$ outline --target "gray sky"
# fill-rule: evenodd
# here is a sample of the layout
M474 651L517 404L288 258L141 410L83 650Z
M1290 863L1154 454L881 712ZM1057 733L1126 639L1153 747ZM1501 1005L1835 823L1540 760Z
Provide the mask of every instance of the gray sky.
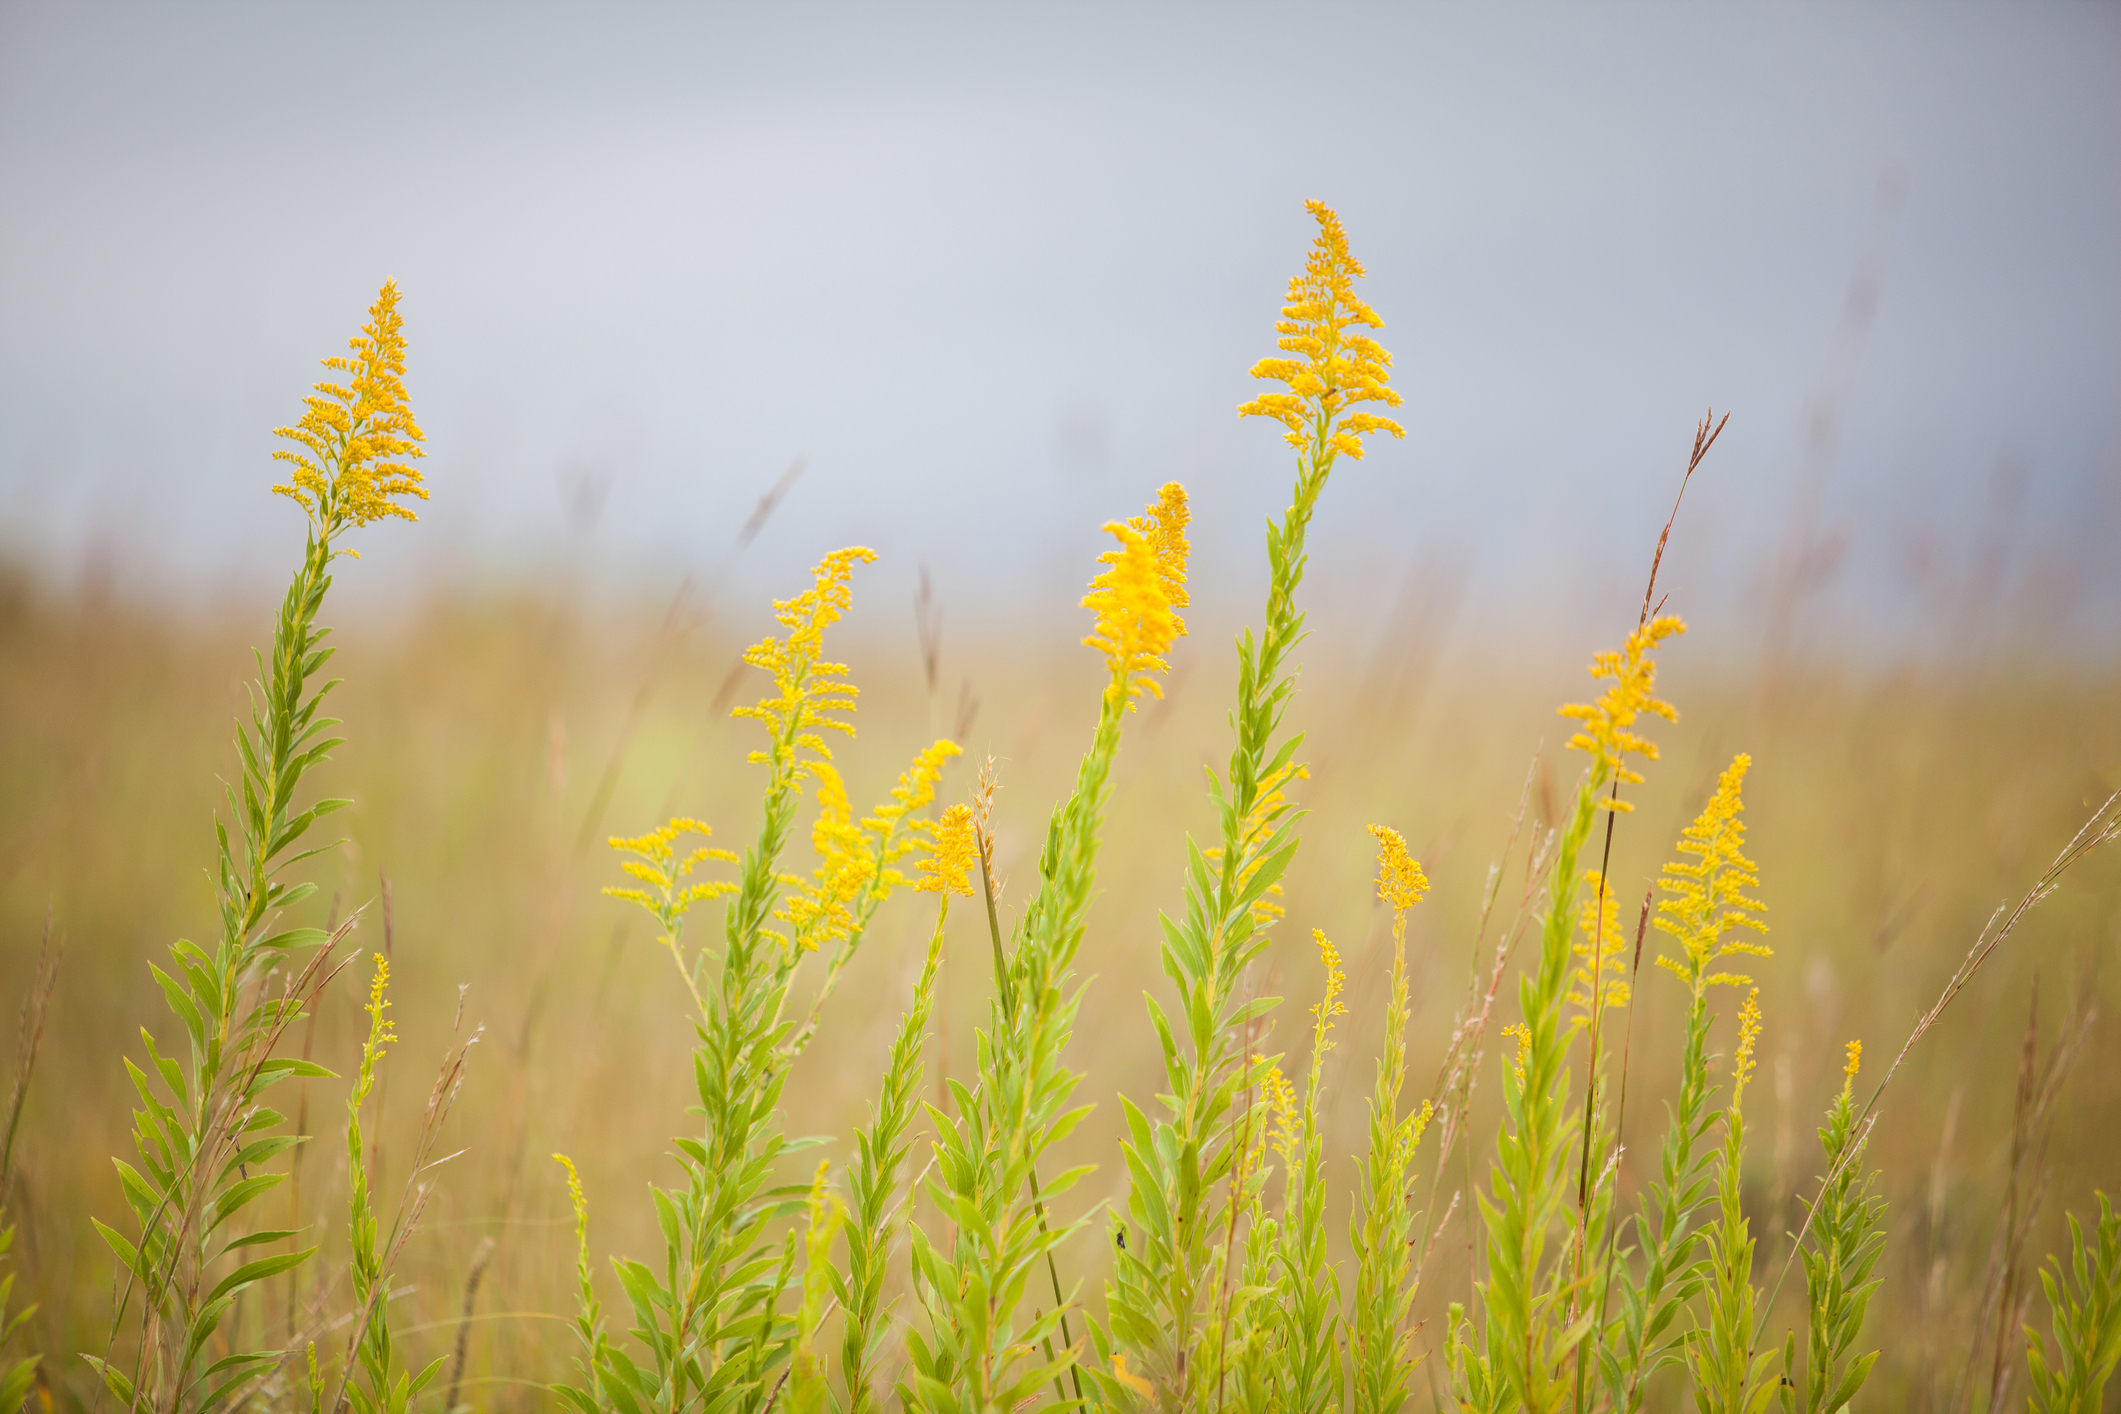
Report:
M1045 605L1083 577L1102 522L1177 475L1195 494L1202 574L1247 577L1288 466L1272 427L1233 416L1307 239L1306 196L1341 210L1395 355L1409 434L1337 479L1317 534L1326 592L1425 560L1463 567L1477 597L1612 595L1634 580L1703 407L1736 413L1691 506L1683 568L1700 600L1756 606L1803 474L1807 420L1826 389L1841 435L1824 471L1819 535L1847 547L1832 591L1883 632L1922 620L2000 557L2013 583L2059 574L2077 631L2121 640L2121 7L2106 5L1278 7L689 7L0 5L0 547L69 575L93 557L146 592L207 593L279 577L299 513L269 496L271 435L389 274L401 283L433 499L420 524L367 534L365 580L580 570L650 586L717 565L753 499L798 454L807 471L737 575L743 588L786 588L822 549L857 539L881 550L893 585L933 562L962 602ZM1843 312L1853 277L1870 267L1879 299L1860 340Z

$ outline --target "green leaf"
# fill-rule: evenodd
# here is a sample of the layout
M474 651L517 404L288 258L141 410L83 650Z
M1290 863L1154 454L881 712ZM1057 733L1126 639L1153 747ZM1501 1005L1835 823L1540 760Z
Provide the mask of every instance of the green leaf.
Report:
M209 1233L254 1199L284 1181L288 1175L275 1173L256 1175L240 1181L225 1190L215 1204L213 1217L206 1227Z
M275 1057L260 1063L250 1087L250 1094L255 1095L271 1085L290 1077L325 1079L337 1079L335 1072L313 1062L285 1057Z
M19 1410L25 1402L34 1383L41 1355L31 1354L15 1363L0 1380L0 1409Z
M172 1010L184 1024L195 1045L203 1047L205 1039L205 1024L186 989L160 967L150 961L151 974L163 991Z
M258 947L284 951L294 948L316 946L328 941L330 935L323 929L312 927L303 927L286 930L259 941Z
M297 1236L304 1229L291 1229L289 1230L263 1230L233 1239L222 1248L222 1255L242 1247L281 1241Z
M225 1180L230 1174L243 1167L261 1164L303 1141L300 1136L278 1135L265 1138L244 1147L224 1165L220 1177Z
M100 1375L106 1386L118 1401L128 1406L134 1403L134 1390L131 1380L122 1372L96 1356L85 1354L81 1357Z

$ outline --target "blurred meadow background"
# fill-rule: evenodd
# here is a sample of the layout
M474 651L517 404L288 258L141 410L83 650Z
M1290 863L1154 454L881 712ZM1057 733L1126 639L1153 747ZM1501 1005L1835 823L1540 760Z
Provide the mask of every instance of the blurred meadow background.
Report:
M1473 974L1488 866L1574 789L1558 704L1590 695L1583 663L1624 636L1702 409L1733 414L1681 507L1660 582L1689 624L1659 685L1682 714L1617 838L1611 875L1629 910L1735 751L1751 752L1749 837L1770 912L1748 1207L1776 1264L1819 1156L1814 1129L1851 1037L1884 1064L2001 903L2023 891L2121 777L2121 14L2104 5L1902 7L589 9L0 6L0 999L30 994L45 933L63 954L18 1139L15 1256L59 1404L86 1402L114 1270L87 1219L123 1210L108 1156L130 1147L125 1055L167 1015L145 961L212 928L211 824L245 687L302 531L268 460L272 439L386 274L404 289L412 402L429 437L421 522L364 531L328 606L345 737L317 788L350 797L312 911L359 918L356 946L391 951L399 1035L383 1087L381 1169L405 1146L457 1012L488 1027L444 1147L459 1148L406 1260L400 1339L464 1355L462 1401L535 1408L562 1365L574 1231L555 1148L581 1165L597 1259L655 1241L646 1197L690 1097L688 1012L638 913L598 894L619 876L602 839L690 812L736 847L756 825L755 728L727 714L763 690L737 657L828 548L874 546L833 644L864 695L842 766L860 803L937 734L963 742L942 799L964 799L977 758L996 757L1003 908L1024 894L1046 815L1071 780L1103 680L1077 602L1111 520L1175 477L1193 495L1193 602L1165 695L1129 725L1084 969L1097 975L1072 1057L1098 1110L1072 1140L1095 1197L1124 1197L1116 1091L1153 1091L1156 913L1179 905L1184 836L1213 828L1201 768L1226 756L1236 631L1260 615L1263 519L1287 503L1287 448L1237 415L1319 196L1340 209L1386 327L1408 435L1339 470L1315 526L1300 698L1309 812L1272 961L1286 1047L1321 984L1309 929L1340 939L1355 1006L1331 1069L1329 1154L1352 1188L1390 941L1370 888L1369 822L1401 829L1436 886L1414 917L1413 1077L1424 1094ZM1880 1407L1953 1408L1963 1377L2021 1342L1982 1300L2007 1210L2030 1214L2034 1257L2121 1172L2121 855L2106 851L2029 918L1908 1060L1877 1129L1892 1229L1872 1324ZM848 1136L861 1120L920 959L926 913L894 899L788 1089L792 1132ZM972 908L953 918L930 1081L966 1073L993 992ZM1683 1008L1653 975L1638 1002L1630 1115L1657 1115ZM338 987L302 1045L342 1072L365 1027L356 987ZM301 1160L309 1194L345 1191L344 1152L325 1141ZM1465 1254L1442 1243L1420 1309L1464 1294ZM344 1086L313 1081L307 1112L337 1116ZM1104 1253L1089 1237L1065 1255L1093 1283ZM1491 1044L1475 1151L1496 1122Z

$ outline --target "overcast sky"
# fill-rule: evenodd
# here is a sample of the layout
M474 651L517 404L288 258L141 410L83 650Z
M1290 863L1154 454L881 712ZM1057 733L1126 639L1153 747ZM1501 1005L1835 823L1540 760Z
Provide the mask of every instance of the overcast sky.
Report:
M1285 496L1287 456L1270 426L1233 416L1309 235L1306 196L1341 210L1395 355L1409 433L1337 479L1318 533L1326 573L1400 574L1417 561L1455 565L1481 594L1594 592L1636 577L1702 409L1734 412L1684 529L1699 598L1744 602L1788 533L1820 408L1839 434L1814 455L1820 544L1845 546L1833 590L1880 624L1901 624L2008 560L2007 576L2061 575L2079 632L2121 633L2121 5L1013 7L44 6L7 3L0 22L0 548L66 576L99 559L146 592L211 592L280 575L299 514L269 496L271 428L294 417L317 358L341 348L385 275L400 281L433 498L420 525L366 533L364 578L538 575L561 563L648 585L719 566L752 501L799 455L806 468L737 579L779 589L834 543L872 543L902 583L928 561L984 605L1046 602L1081 577L1103 519L1135 509L1170 475L1193 488L1204 575L1252 575L1259 520Z

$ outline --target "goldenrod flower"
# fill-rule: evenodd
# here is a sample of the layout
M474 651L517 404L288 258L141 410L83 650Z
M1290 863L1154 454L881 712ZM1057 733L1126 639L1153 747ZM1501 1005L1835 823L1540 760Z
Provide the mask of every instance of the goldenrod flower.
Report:
M1403 438L1403 428L1391 419L1355 409L1364 402L1400 407L1402 395L1388 387L1391 353L1354 327L1383 328L1381 317L1354 293L1353 281L1365 274L1362 265L1351 255L1339 216L1315 199L1305 204L1319 226L1303 275L1291 278L1281 319L1276 324L1279 348L1298 357L1262 359L1251 369L1252 377L1282 381L1290 391L1263 394L1240 406L1240 416L1268 416L1286 425L1286 441L1301 449L1308 441L1359 460L1364 455L1360 437L1379 430Z
M877 875L877 860L869 836L853 823L851 805L842 780L829 762L810 763L808 770L817 779L819 812L812 829L812 843L821 861L809 880L796 880L776 914L792 928L796 945L806 951L815 951L823 940L845 940L855 924L851 907L862 890Z
M1253 848L1268 832L1273 821L1286 801L1284 786L1292 780L1310 779L1308 768L1300 763L1291 762L1263 774L1256 789L1254 804L1240 827L1241 852L1252 861L1241 868L1237 881L1240 891L1244 890L1254 876L1268 861L1269 855ZM1286 909L1275 901L1284 896L1283 884L1278 880L1269 884L1263 894L1250 906L1254 927L1265 928L1283 915ZM1202 857L1209 861L1219 860L1224 852L1219 844L1201 849Z
M1270 1066L1262 1082L1262 1102L1268 1109L1274 1125L1273 1146L1287 1164L1293 1163L1300 1127L1298 1105L1294 1086L1277 1066Z
M1757 987L1750 990L1739 1014L1739 1040L1733 1062L1731 1107L1734 1111L1738 1108L1742 1092L1754 1068L1754 1049L1761 1026L1761 1013L1757 1002L1758 992Z
M707 825L689 817L674 817L667 824L642 836L632 838L613 836L608 841L612 849L635 856L622 862L622 869L648 888L606 886L604 894L637 903L654 917L662 929L658 940L668 948L696 1002L700 999L692 977L678 944L685 916L694 903L738 890L736 884L724 881L684 882L697 867L711 859L736 864L737 856L729 850L700 846L680 857L676 842L687 833L707 837L712 833Z
M970 807L961 803L950 806L936 829L934 851L930 857L919 861L916 867L923 877L913 886L919 891L970 897L972 893L969 877L974 858L974 842Z
M1860 1070L1862 1047L1862 1040L1852 1040L1846 1043L1846 1063L1844 1069L1844 1082L1843 1095L1845 1099L1849 1094L1854 1080Z
M1129 523L1149 536L1155 553L1167 600L1174 609L1188 607L1190 602L1186 584L1186 577L1190 548L1186 532L1190 521L1190 512L1186 490L1181 483L1170 481L1160 487L1158 501L1146 509L1144 516L1131 518ZM1182 636L1187 632L1183 618L1174 614L1178 634Z
M1379 843L1378 897L1397 912L1413 907L1427 892L1429 885L1419 863L1410 857L1403 837L1392 828L1373 824L1367 828Z
M387 1019L384 1014L391 1005L386 996L389 973L389 963L385 955L377 952L374 956L375 968L369 1001L364 1009L371 1018L371 1035L364 1047L363 1068L369 1066L382 1049L396 1040L393 1022Z
M685 886L683 882L700 864L713 859L736 864L738 856L724 848L696 847L680 859L675 842L685 834L711 837L711 827L691 817L674 817L663 826L640 837L611 836L607 843L615 850L636 856L620 864L623 871L657 891L653 895L642 889L607 887L602 892L613 897L636 902L661 918L665 909L680 918L694 902L734 891L736 885L721 881L705 881Z
M1599 653L1590 664L1591 674L1612 684L1595 704L1565 704L1558 714L1584 722L1584 727L1567 742L1568 747L1593 754L1595 778L1639 782L1644 778L1624 764L1630 752L1652 760L1658 759L1657 747L1631 730L1636 720L1648 712L1676 722L1676 708L1654 697L1655 662L1650 653L1665 639L1685 631L1685 624L1675 616L1664 616L1649 621L1630 634L1621 651ZM1624 812L1634 809L1631 803L1609 795L1601 800L1602 807Z
M1528 1057L1531 1041L1531 1034L1528 1027L1520 1023L1515 1023L1502 1027L1501 1034L1506 1037L1514 1037L1516 1041L1516 1052L1513 1064L1514 1075L1519 1084L1523 1084L1525 1063Z
M555 1152L551 1157L563 1166L567 1175L567 1185L571 1204L576 1217L578 1238L585 1234L588 1210L585 1194L574 1162L564 1153Z
M1620 933L1617 896L1608 888L1602 888L1602 876L1596 869L1587 871L1585 883L1590 895L1584 901L1580 922L1583 938L1572 945L1574 954L1582 960L1575 973L1569 1003L1588 1015L1593 1011L1594 996L1608 1007L1625 1007L1632 996L1626 976L1627 945Z
M961 747L947 739L939 739L919 753L891 789L891 802L880 806L862 821L862 827L876 837L879 861L884 867L878 881L879 897L888 897L890 890L906 881L903 875L890 866L927 842L932 843L937 823L918 814L933 801L940 774L948 760L961 754Z
M845 681L846 665L821 661L823 631L851 608L850 579L853 565L874 560L874 552L862 547L850 547L829 553L815 568L812 588L790 600L775 602L776 619L789 631L785 638L766 637L745 651L742 661L771 673L777 693L753 706L738 706L731 715L759 720L791 754L797 748L809 749L820 760L830 761L831 753L816 729L830 729L853 735L853 725L831 714L854 711L857 689ZM771 763L774 753L755 751L748 758L755 763ZM798 761L793 768L800 775L811 763Z
M1300 763L1291 762L1263 774L1256 789L1254 804L1241 825L1239 835L1242 851L1252 861L1240 870L1237 883L1241 892L1270 857L1254 849L1254 845L1268 833L1271 824L1286 801L1284 786L1292 780L1310 779L1308 768ZM1278 880L1269 884L1261 897L1251 905L1254 927L1265 928L1287 911L1274 900L1284 897L1284 886ZM1221 859L1223 848L1217 844L1200 850L1204 859L1212 862Z
M1174 607L1186 604L1185 580L1188 546L1184 531L1188 515L1184 489L1177 482L1167 483L1144 515L1103 527L1120 541L1119 548L1100 555L1099 562L1110 567L1093 579L1081 605L1096 612L1098 624L1083 644L1105 654L1113 670L1108 695L1125 698L1131 710L1135 698L1145 693L1161 697L1161 688L1152 675L1169 669L1163 655L1187 629Z
M1329 1036L1333 1020L1347 1013L1347 1008L1338 1000L1345 986L1345 975L1337 949L1321 929L1313 928L1313 937L1327 974L1326 990L1322 999L1311 1009L1314 1019L1313 1075L1320 1060L1331 1047Z
M1409 1152L1417 1148L1436 1112L1436 1107L1433 1099L1424 1099L1420 1110L1415 1118L1407 1146Z
M1757 866L1742 854L1744 835L1742 787L1751 757L1740 753L1720 776L1717 790L1698 817L1683 832L1677 851L1694 857L1695 863L1676 861L1665 864L1659 886L1674 896L1659 901L1655 926L1679 941L1684 951L1682 960L1659 956L1656 964L1682 979L1698 997L1711 985L1750 985L1749 977L1731 972L1709 973L1710 965L1731 955L1772 956L1766 945L1726 937L1734 928L1766 933L1767 927L1756 915L1766 906L1743 891L1760 887Z
M417 515L396 498L428 499L419 470L411 464L424 456L424 434L412 417L403 383L405 344L395 281L385 281L361 334L348 341L353 356L333 356L322 361L326 368L350 375L348 385L318 381L297 426L276 428L275 435L295 443L303 450L282 448L271 455L295 467L288 484L271 488L301 504L327 537L343 527L364 525L387 515L414 520Z

